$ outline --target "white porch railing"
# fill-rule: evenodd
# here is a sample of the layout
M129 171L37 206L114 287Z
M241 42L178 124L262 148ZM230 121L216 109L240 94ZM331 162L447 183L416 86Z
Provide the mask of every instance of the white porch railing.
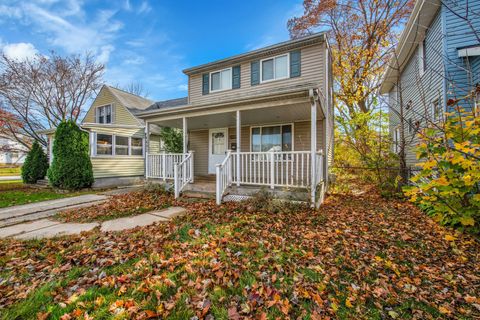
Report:
M221 204L222 198L226 190L232 183L232 154L229 150L226 157L222 163L216 165L216 202L218 205Z
M147 154L147 168L146 177L149 178L163 179L166 180L170 179L174 179L174 165L183 161L188 154L178 153L162 153L158 154Z
M179 163L175 163L174 168L174 192L175 198L179 197L181 192L187 184L193 182L194 176L193 171L194 173L193 166L193 153L188 153L183 160Z
M321 151L316 153L316 163L315 174L312 176L312 164L310 151L268 152L247 152L233 153L229 151L225 159L221 164L217 165L216 190L216 200L219 205L227 188L232 184L243 185L263 185L271 188L280 187L312 188L312 177L314 176L315 186L323 180L323 154Z

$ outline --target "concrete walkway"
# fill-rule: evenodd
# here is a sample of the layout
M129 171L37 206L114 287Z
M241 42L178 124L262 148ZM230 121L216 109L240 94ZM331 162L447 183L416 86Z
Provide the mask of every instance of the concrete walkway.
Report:
M0 209L0 227L3 227L27 221L31 221L49 217L55 215L57 212L72 209L89 206L103 202L108 199L108 195L89 194L52 200L4 208Z
M0 238L12 237L18 239L30 239L49 238L80 233L84 231L89 231L100 226L100 230L105 232L112 231L119 231L152 224L156 222L166 222L175 217L186 214L186 209L179 207L171 207L166 209L155 211L135 216L122 218L106 221L102 223L62 223L58 221L47 219L43 219L31 222L19 224L4 228L0 228Z

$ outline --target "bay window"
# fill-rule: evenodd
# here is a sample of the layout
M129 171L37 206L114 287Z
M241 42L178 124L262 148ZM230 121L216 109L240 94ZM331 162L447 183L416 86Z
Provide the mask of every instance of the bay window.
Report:
M232 89L232 70L233 69L230 68L210 73L211 92L220 91L225 90Z
M260 67L261 75L261 81L263 82L282 79L288 78L289 74L289 61L288 54L287 54L267 59L261 61L261 69Z

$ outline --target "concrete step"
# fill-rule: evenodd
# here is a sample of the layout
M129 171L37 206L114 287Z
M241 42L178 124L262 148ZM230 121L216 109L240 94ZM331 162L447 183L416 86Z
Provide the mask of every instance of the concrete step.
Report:
M190 190L185 190L187 191L183 191L181 196L185 198L190 198L209 199L214 199L217 197L216 196L215 192L198 191Z

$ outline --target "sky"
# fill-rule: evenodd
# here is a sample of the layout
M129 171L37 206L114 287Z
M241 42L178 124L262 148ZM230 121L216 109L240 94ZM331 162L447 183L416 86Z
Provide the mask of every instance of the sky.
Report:
M19 59L25 59L37 54L47 54L52 50L62 55L93 53L98 61L106 65L104 80L107 84L124 87L132 83L141 83L150 99L158 101L187 95L187 77L182 73L183 69L288 40L289 36L286 25L289 18L300 15L303 11L302 1L291 0L205 1L118 0L107 1L92 0L0 0L0 50L7 55Z

